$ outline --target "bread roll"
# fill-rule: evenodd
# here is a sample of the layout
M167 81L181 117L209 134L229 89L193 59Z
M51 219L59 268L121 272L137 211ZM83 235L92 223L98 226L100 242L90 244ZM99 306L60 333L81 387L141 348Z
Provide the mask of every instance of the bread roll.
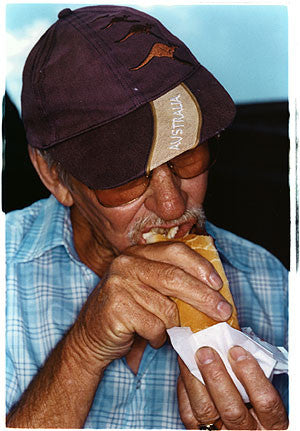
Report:
M233 310L232 314L227 323L236 329L240 329L237 316L237 311L229 288L229 284L226 276L212 237L208 235L201 235L189 234L183 238L179 238L172 241L183 242L212 263L223 281L223 286L219 291L224 298L232 305ZM179 311L180 321L180 326L189 327L194 332L204 329L220 322L214 320L178 298L172 298L176 303ZM156 234L155 242L164 241L171 241L163 235Z

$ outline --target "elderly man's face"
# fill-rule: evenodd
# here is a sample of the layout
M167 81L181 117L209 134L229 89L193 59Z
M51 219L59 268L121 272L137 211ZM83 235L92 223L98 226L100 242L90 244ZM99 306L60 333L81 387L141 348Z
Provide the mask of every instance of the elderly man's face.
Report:
M146 191L140 198L129 204L112 208L106 208L99 203L94 192L75 180L76 193L72 195L75 201L71 211L74 231L83 225L91 231L93 238L118 253L134 243L146 243L147 232L154 228L166 229L167 234L169 228L178 227L173 233L177 230L176 237L181 237L186 234L197 221L197 210L201 209L205 196L207 184L207 172L190 179L180 179L171 172L167 165L162 165L154 170L150 184Z

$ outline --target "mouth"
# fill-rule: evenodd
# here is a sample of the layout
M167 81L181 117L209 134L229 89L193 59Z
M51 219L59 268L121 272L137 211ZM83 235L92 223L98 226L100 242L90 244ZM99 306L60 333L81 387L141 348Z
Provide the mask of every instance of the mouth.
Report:
M162 236L165 240L172 239L181 238L187 235L190 231L195 223L195 220L188 222L182 224L169 227L164 227L160 226L158 227L154 227L143 232L141 242L145 244L151 244L159 241Z

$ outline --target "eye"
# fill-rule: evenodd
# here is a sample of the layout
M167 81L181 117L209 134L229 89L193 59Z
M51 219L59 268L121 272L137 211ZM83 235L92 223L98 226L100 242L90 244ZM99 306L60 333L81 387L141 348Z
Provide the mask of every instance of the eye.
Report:
M112 207L120 206L133 201L138 198L144 193L148 186L149 182L149 178L144 175L143 177L133 180L126 184L121 186L110 189L102 190L95 190L95 193L98 200L103 206Z
M182 178L186 178L186 179L194 177L206 171L210 167L211 161L209 147L207 142L203 143L203 144L176 157L169 162L169 166L171 167L175 174Z

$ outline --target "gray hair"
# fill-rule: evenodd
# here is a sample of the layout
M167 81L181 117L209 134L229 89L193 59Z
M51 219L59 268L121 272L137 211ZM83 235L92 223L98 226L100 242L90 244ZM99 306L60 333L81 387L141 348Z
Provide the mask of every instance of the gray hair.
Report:
M38 152L43 158L46 162L48 166L49 170L54 169L55 169L56 172L61 183L65 186L71 191L74 191L74 185L72 179L72 177L70 173L66 171L59 161L55 160L48 150L34 149L33 150Z

